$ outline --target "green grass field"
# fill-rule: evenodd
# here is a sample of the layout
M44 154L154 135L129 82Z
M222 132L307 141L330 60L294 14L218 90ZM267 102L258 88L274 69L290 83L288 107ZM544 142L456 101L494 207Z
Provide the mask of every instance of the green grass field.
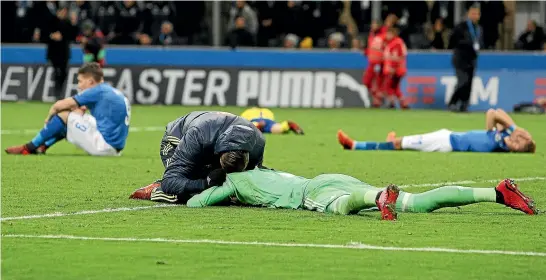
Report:
M126 149L121 158L92 158L65 142L60 143L43 156L2 156L2 279L373 279L542 279L546 273L546 215L529 216L493 203L443 209L431 214L400 214L397 222L380 221L379 213L369 212L356 216L339 216L300 211L245 208L222 208L190 209L183 207L152 208L153 202L128 200L131 191L161 177L163 169L158 155L162 129L166 123L192 110L217 109L240 114L241 108L133 107L131 126L148 130L130 133ZM340 127L356 138L382 141L388 131L395 129L400 135L427 132L446 127L453 130L481 129L484 125L484 114L457 114L433 111L384 111L349 109L337 110L277 109L277 119L293 119L301 124L307 134L302 137L293 135L267 136L265 164L273 168L309 177L324 173L344 173L378 186L390 184L413 185L406 190L420 192L433 188L422 185L447 182L472 181L468 186L490 187L497 184L491 181L507 177L522 178L519 188L534 198L539 208L546 208L546 118L542 116L515 116L516 122L530 131L537 141L537 153L533 155L497 154L390 152L353 152L341 150L334 135ZM4 103L2 107L2 148L27 142L34 136L32 130L40 129L49 105L29 103L24 104ZM389 250L360 250L344 246L352 242L393 248ZM539 252L543 255L502 255L504 251ZM434 248L430 250L406 251L400 248ZM453 252L437 252L435 248L457 249ZM489 254L473 250L495 250L500 252ZM249 244L243 242L262 242L271 245ZM327 248L319 244L338 245ZM62 213L47 217L43 214ZM103 209L117 209L113 213ZM80 213L85 210L97 212Z

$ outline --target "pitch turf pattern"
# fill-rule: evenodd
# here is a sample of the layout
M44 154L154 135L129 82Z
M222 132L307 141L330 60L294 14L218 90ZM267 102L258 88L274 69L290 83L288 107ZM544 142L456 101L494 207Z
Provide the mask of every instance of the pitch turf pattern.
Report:
M131 124L137 131L131 133L122 158L92 158L63 141L51 150L47 156L2 156L2 235L23 235L2 238L2 276L8 279L370 279L539 279L546 274L546 215L531 217L496 204L484 204L440 210L432 214L400 214L397 222L381 222L378 213L365 213L359 216L336 216L300 211L242 208L189 209L184 207L149 208L153 203L127 200L132 191L160 177L163 169L158 154L162 130L141 128L158 128L188 111L212 108L164 107L142 107L134 106ZM488 180L508 177L529 178L520 184L522 190L533 197L539 207L546 208L546 118L542 116L515 116L516 122L532 132L537 141L538 151L536 155L454 153L450 154L403 152L344 152L336 141L336 130L342 128L357 139L383 140L388 132L394 129L400 134L427 132L445 127L455 130L481 129L484 125L483 114L453 114L445 112L423 111L400 112L350 109L336 110L316 110L276 109L277 119L291 119L300 123L306 132L305 136L267 136L266 165L304 176L312 176L323 173L345 173L379 186L395 183L402 185L420 185L406 190L420 192L432 188L422 185L446 182L471 181L470 186L493 186ZM28 141L32 136L26 129L39 130L48 109L48 105L3 103L2 108L2 148ZM350 249L343 248L355 242L374 246L402 248L450 248L463 252L451 252ZM540 253L533 256L485 254L469 250L490 250ZM311 247L281 247L237 243L254 242L284 244L311 244ZM204 240L229 241L224 244L200 243L176 243L171 240ZM99 210L82 214L41 217L45 214L79 212L84 210ZM5 220L5 218L36 215L41 218ZM107 211L124 207L145 209L129 211ZM220 108L225 111L240 113L240 108ZM57 239L35 237L64 235ZM325 248L319 244L331 244L338 248ZM149 241L155 238L172 241Z

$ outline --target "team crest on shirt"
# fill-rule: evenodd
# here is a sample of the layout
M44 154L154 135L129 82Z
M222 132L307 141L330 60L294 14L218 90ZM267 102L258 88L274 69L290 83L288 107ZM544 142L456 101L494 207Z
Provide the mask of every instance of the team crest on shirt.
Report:
M500 142L502 140L502 136L500 132L496 132L495 135L495 142Z

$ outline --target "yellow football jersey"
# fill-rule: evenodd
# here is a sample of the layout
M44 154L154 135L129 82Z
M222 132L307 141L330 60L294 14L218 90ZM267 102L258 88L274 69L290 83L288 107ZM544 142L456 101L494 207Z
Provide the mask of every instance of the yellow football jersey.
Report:
M241 115L244 118L250 121L256 119L261 119L261 118L265 119L274 120L274 115L272 111L268 109L264 108L253 107L244 111Z

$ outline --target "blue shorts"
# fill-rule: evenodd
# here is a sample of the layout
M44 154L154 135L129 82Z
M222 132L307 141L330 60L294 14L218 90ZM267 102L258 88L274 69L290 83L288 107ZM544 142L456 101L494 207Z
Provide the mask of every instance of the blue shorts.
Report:
M276 122L274 120L263 118L254 118L256 119L252 119L251 122L259 122L263 121L265 124L263 128L263 132L266 133L271 133L271 130L274 124L275 126Z

